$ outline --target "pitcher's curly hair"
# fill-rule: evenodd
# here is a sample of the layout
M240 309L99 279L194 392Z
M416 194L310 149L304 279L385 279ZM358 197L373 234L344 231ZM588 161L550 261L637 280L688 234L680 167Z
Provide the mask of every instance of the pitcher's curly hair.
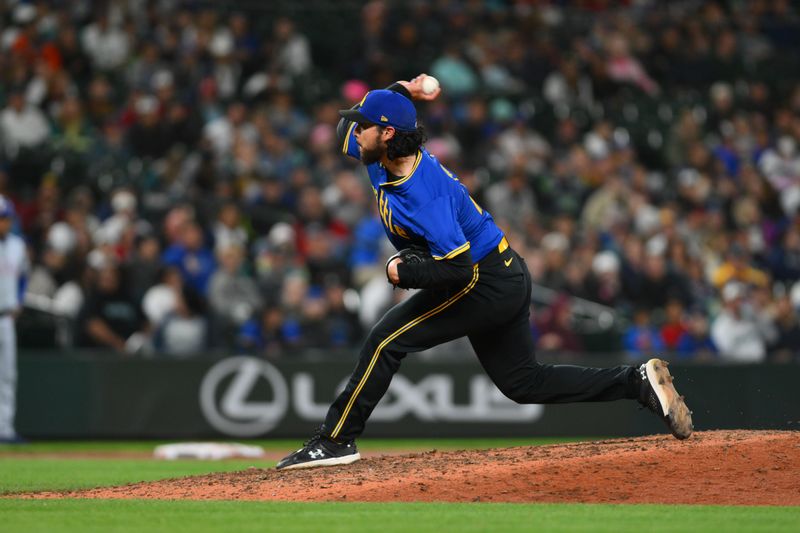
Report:
M418 125L416 131L404 131L396 130L395 134L392 139L387 142L387 157L390 161L400 157L414 155L418 151L427 139L427 136L423 125Z

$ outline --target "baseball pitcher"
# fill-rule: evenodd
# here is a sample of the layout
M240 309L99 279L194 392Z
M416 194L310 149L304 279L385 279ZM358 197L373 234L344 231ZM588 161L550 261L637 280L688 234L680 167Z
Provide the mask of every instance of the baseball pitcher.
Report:
M354 109L339 111L343 153L357 159L366 166L386 235L399 252L388 260L386 270L388 282L397 287L423 289L388 311L369 333L355 370L341 395L333 402L320 429L303 447L278 462L277 469L301 468L352 463L360 458L355 442L407 353L417 352L466 335L488 376L509 399L525 404L608 401L622 399L636 399L663 419L675 437L685 440L693 430L690 413L675 389L665 363L655 358L640 367L626 366L605 369L537 363L529 323L531 278L524 261L511 247L489 213L476 203L454 174L423 148L425 137L412 100L434 100L442 89L426 93L423 87L424 74L408 82L399 81L387 89L370 91Z

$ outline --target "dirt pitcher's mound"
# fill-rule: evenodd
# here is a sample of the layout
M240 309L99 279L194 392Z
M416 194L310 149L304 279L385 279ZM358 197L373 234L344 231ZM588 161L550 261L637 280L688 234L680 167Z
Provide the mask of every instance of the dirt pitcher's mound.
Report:
M800 432L760 431L715 431L697 433L686 441L677 441L668 435L561 445L470 451L431 452L366 459L349 466L283 472L253 468L242 472L217 474L69 493L38 493L32 497L281 500L304 501L467 501L518 502L577 502L800 505Z

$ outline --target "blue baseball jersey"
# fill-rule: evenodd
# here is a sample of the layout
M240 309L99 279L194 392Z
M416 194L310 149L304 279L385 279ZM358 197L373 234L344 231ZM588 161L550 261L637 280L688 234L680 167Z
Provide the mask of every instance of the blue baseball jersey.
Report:
M503 235L490 214L479 206L470 196L466 188L456 176L423 148L417 152L415 162L409 175L387 181L387 171L380 162L367 165L367 170L377 202L384 229L391 243L399 250L414 244L427 247L435 259L450 259L469 249L474 262L478 262L501 242ZM350 124L343 145L343 153L355 158L360 159L359 149L354 135L355 123Z

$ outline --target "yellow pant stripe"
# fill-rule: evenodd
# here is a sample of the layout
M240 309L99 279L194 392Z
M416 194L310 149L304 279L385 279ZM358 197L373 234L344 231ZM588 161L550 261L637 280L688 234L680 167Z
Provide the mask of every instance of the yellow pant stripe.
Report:
M473 277L470 283L458 293L447 300L435 308L416 318L406 324L383 340L376 349L366 370L358 385L354 391L343 412L338 423L330 435L334 439L338 436L349 413L358 395L364 386L372 371L376 363L380 353L386 345L403 333L427 319L447 308L465 295L474 287L478 280L479 276L479 269L477 263L473 268Z

